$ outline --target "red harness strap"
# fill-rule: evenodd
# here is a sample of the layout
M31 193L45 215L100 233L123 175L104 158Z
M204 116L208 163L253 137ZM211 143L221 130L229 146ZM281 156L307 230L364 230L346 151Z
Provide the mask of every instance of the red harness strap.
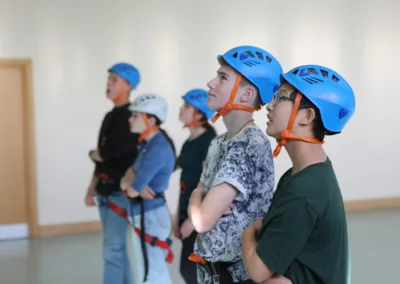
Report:
M158 238L145 233L145 241L153 246L156 246L160 248L165 249L168 253L166 260L167 263L172 263L174 256L171 248L169 243L166 241L159 240ZM127 220L132 227L139 236L141 235L141 231L140 229L133 226L129 221L128 214L126 210L122 208L121 208L114 203L110 202L108 202L108 206L117 214Z

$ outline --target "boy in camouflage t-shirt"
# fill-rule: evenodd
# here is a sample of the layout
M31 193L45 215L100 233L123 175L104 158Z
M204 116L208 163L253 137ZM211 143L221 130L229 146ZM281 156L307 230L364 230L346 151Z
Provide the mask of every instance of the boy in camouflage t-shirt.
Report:
M273 93L279 86L279 77L282 72L282 68L275 58L266 51L256 47L242 46L232 49L218 59L221 66L217 72L217 77L208 83L210 89L209 94L208 107L218 111L214 122L221 114L228 131L214 139L210 146L201 179L197 189L192 194L189 206L189 215L194 227L199 234L196 241L194 250L196 255L206 261L206 265L198 264L198 283L252 283L244 267L241 254L241 234L246 227L260 217L265 216L273 195L274 181L274 171L270 143L264 132L254 125L252 117L255 110L259 109L261 105L271 100ZM231 214L223 216L225 211L231 203L235 204Z

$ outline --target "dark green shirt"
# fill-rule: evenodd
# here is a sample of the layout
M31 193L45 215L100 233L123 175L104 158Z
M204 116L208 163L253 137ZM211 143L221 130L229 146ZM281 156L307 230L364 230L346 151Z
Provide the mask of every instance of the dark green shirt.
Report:
M259 242L256 251L258 255L266 265L277 273L286 277L296 284L348 284L350 277L347 226L345 210L341 193L330 159L325 162L314 164L291 176L292 169L288 170L280 179L271 205L258 236Z

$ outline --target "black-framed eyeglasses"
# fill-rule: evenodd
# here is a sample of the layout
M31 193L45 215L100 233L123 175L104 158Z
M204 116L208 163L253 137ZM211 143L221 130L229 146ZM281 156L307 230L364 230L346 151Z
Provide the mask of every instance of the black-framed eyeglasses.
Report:
M271 104L274 106L276 106L279 102L280 100L285 101L289 101L294 103L294 99L292 99L288 97L282 95L278 93L275 93L272 98Z

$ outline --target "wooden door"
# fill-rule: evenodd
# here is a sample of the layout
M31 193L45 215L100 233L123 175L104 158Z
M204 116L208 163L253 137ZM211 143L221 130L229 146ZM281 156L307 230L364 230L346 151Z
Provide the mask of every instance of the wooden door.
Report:
M23 68L16 66L4 66L0 65L0 239L21 238L28 236L27 200L26 188L26 174L25 157L26 157L24 141L26 141L24 127L24 111L23 96L24 92L23 77Z

